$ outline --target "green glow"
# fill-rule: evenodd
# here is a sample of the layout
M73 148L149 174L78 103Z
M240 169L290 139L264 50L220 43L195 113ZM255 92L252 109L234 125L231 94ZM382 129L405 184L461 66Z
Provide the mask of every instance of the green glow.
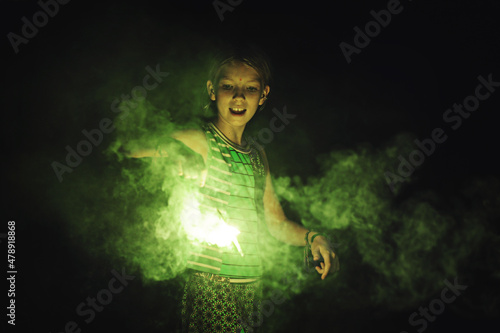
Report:
M229 248L233 243L236 247L242 257L244 255L237 239L237 235L241 232L236 228L227 224L223 219L220 213L214 214L207 213L203 214L199 208L199 203L194 197L195 193L190 193L185 201L181 213L180 218L181 224L187 235L188 239L199 242Z
M290 297L305 290L323 299L325 303L344 308L359 308L359 304L399 309L412 306L442 290L442 279L459 275L481 244L491 244L492 261L498 258L499 239L494 235L487 235L489 217L498 215L500 185L485 178L470 182L467 188L457 185L464 192L456 194L456 207L446 210L446 198L431 189L404 189L407 184L399 183L394 195L385 182L384 171L398 168L398 156L414 149L412 136L401 135L389 140L385 146L375 147L369 144L334 150L317 158L318 172L298 175L287 168L295 153L298 157L306 150L307 134L299 122L289 125L305 137L289 137L285 130L280 135L284 142L297 142L297 145L277 145L278 139L265 147L272 171L285 170L280 177L274 177L274 187L288 216L307 227L327 232L337 244L342 269L335 277L322 281L314 274L306 274L301 269L302 249L285 245L272 238L265 229L259 237L266 275L265 286L270 290L281 290ZM237 248L242 238L235 230L224 230L222 239L214 239L210 228L196 228L185 220L193 212L183 212L186 198L190 198L197 190L178 177L176 166L177 159L196 170L200 163L196 156L182 147L175 147L169 159L131 159L124 156L121 149L137 146L155 146L171 132L200 124L204 104L206 76L204 59L195 52L173 55L160 64L161 69L172 73L155 90L149 91L146 101L138 102L124 119L108 110L112 101L138 84L129 71L136 69L135 77L142 79L144 66L120 66L109 86L101 89L101 99L86 101L91 105L103 105L104 110L93 118L114 117L116 129L61 185L51 177L47 206L52 208L54 219L63 222L54 227L67 233L68 238L95 258L105 258L117 267L127 267L127 272L138 273L144 282L173 281L185 271L187 255L192 249L190 238ZM273 315L272 320L287 322L287 312L296 313L293 302L284 302ZM70 107L82 102L77 90L61 96ZM264 110L252 123L256 133L269 123ZM203 221L217 228L224 225L217 213ZM72 132L81 133L83 120L77 119ZM286 276L290 284L279 282ZM421 173L417 171L411 177L419 177ZM81 139L77 136L69 145ZM195 215L200 212L195 203ZM474 205L462 204L471 201Z

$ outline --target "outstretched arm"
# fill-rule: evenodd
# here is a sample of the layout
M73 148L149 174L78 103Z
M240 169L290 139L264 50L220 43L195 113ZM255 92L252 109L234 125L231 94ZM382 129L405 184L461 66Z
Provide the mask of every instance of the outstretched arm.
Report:
M199 130L181 130L174 133L168 138L178 140L195 152L201 155L205 162L208 150L208 145L204 133ZM173 155L168 143L163 142L158 144L156 147L134 147L124 153L128 157L134 158L155 157L169 157Z
M205 168L208 151L208 145L204 133L199 130L182 130L174 133L165 140L160 140L156 147L147 148L143 147L132 147L124 154L128 157L134 158L157 157L168 157L178 164L178 175L190 179L199 179L200 186L204 186L206 174Z

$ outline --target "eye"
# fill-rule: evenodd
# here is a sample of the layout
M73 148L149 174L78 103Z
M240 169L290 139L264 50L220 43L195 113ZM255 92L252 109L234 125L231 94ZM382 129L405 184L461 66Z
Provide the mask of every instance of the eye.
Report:
M226 90L230 90L232 89L232 85L228 84L223 84L221 85L222 89Z
M252 92L257 92L258 90L258 88L250 86L251 87L249 87L246 89Z

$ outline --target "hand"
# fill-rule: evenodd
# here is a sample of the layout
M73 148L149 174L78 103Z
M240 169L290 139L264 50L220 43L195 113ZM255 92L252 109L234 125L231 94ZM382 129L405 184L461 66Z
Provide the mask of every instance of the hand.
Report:
M316 271L321 274L321 278L323 281L331 270L333 274L340 269L339 261L338 258L331 248L329 242L325 237L321 236L316 236L311 246L311 250L313 258L313 260L318 260L322 257L325 261L320 263L321 267L316 266Z
M201 156L192 152L187 154L183 154L176 157L177 161L177 165L178 175L185 179L194 181L198 181L200 187L204 187L207 174L207 170L204 162Z
M185 179L192 180L199 180L199 185L200 187L204 187L207 174L207 169L205 168L192 167L189 162L181 161L183 160L178 160L178 175L185 178Z

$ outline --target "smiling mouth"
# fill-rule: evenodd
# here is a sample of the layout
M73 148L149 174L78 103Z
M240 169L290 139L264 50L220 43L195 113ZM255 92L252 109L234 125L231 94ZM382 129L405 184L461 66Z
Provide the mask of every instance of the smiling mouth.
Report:
M240 108L229 108L229 109L231 113L231 114L236 115L243 115L246 111L246 109Z

